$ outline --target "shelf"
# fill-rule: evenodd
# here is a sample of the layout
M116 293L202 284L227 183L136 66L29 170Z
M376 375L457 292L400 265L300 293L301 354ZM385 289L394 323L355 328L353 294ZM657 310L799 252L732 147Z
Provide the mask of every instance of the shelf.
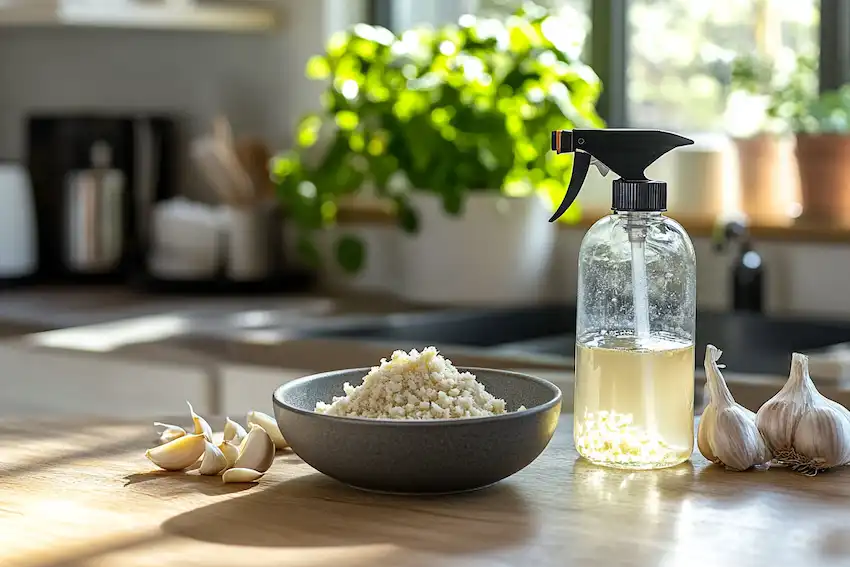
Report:
M748 228L754 240L835 244L850 244L850 226L836 226L820 223L793 222L789 220L787 224L774 224L754 223ZM341 225L394 225L396 221L391 209L384 204L371 201L367 202L357 202L353 200L339 204L338 221ZM714 228L714 220L707 218L690 218L679 215L668 213L670 217L680 222L692 237L710 237ZM563 230L586 230L606 213L586 212L577 224L558 223L559 228Z
M197 5L184 7L152 4L148 5L102 5L94 6L69 2L46 3L18 6L4 6L0 1L0 27L29 26L57 26L149 29L154 30L185 30L235 32L267 32L278 28L278 13L271 7L244 5Z

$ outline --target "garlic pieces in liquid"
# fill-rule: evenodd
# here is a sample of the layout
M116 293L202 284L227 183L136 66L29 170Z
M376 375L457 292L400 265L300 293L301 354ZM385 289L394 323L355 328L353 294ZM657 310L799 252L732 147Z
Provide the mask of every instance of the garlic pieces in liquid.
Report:
M808 369L808 356L793 352L789 379L780 391L760 408L757 414L756 423L772 452L776 462L808 475L813 475L820 471L850 463L850 411L839 404L823 396L816 388L810 377Z
M713 345L707 345L704 365L710 398L710 402L704 411L700 420L697 442L700 453L710 461L725 465L727 469L741 471L769 463L772 456L756 425L755 414L734 401L717 364L722 352Z

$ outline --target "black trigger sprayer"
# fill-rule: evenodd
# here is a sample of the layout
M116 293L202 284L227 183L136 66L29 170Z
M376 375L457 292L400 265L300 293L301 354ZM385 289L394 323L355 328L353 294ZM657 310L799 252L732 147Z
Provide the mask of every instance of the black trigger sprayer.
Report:
M666 131L633 129L575 129L552 132L552 150L558 154L575 153L572 175L563 201L549 220L553 222L563 215L576 198L583 185L591 164L596 164L603 176L610 170L621 177L613 182L612 209L618 211L666 211L666 182L651 180L646 177L645 170L660 157L675 148L693 144L693 140Z

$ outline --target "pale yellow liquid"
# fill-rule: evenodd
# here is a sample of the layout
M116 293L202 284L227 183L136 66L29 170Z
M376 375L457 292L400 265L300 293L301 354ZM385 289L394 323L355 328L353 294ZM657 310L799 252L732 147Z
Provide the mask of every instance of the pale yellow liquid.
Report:
M574 440L578 453L594 463L621 468L646 469L669 467L686 461L692 453L694 440L694 347L692 343L663 337L650 337L639 341L634 336L598 336L577 345L574 408Z

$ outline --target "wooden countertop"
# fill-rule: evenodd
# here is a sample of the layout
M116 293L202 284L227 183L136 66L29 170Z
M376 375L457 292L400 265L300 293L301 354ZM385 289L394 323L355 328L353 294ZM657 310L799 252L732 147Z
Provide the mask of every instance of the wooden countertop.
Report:
M255 485L223 485L220 480L189 473L156 473L142 452L153 441L150 425L79 420L42 423L0 422L0 563L5 567L208 567L309 565L314 566L414 566L553 565L635 566L844 565L850 554L850 469L808 478L783 470L734 474L708 464L698 453L684 466L655 472L629 472L598 468L578 459L572 447L570 415L564 415L553 442L535 464L490 489L454 497L414 498L390 497L357 492L316 473L292 454L280 454L271 470Z

